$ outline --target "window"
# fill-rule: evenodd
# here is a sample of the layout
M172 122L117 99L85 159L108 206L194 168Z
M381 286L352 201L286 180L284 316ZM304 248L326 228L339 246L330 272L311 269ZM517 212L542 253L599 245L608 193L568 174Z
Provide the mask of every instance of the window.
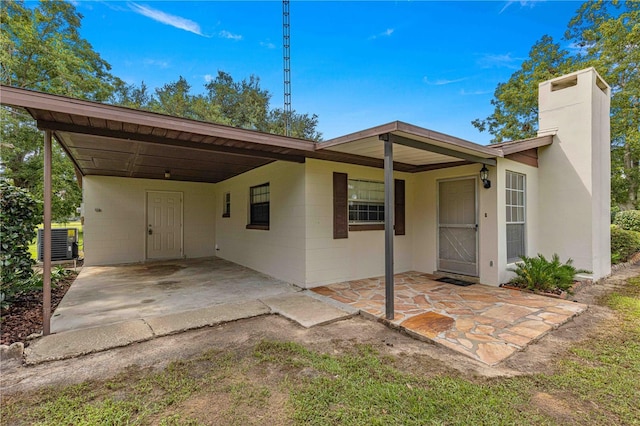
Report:
M223 217L230 217L231 203L231 196L229 192L228 192L224 194L223 205Z
M526 222L525 197L525 175L508 171L506 173L506 225L507 247L507 260L510 262L517 261L520 256L526 255L525 245L525 226Z
M259 229L269 229L270 188L269 183L267 183L256 186L250 188L250 222L247 226L248 228Z
M350 179L348 182L348 214L349 224L377 224L384 223L384 183L375 181L359 180Z
M384 183L382 182L348 179L347 173L333 172L333 239L349 238L349 231L363 231L384 230ZM405 235L405 181L400 179L394 179L394 235Z

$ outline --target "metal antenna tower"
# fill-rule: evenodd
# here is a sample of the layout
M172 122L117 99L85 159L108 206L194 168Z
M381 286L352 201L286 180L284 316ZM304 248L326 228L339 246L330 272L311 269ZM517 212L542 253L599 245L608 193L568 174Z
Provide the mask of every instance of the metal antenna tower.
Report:
M283 58L284 80L284 116L285 136L291 136L291 86L290 63L290 23L289 0L283 0Z

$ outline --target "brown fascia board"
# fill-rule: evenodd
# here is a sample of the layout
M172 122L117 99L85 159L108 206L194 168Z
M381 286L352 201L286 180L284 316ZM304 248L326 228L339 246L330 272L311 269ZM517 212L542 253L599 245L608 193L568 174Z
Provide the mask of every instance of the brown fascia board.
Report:
M413 136L430 139L430 143L438 142L445 148L478 154L479 156L502 157L502 153L486 146L481 145L459 138L410 124L400 121L395 121L386 124L332 139L326 142L318 143L316 149L321 150L329 148L362 139L378 136L387 133L401 132Z
M514 141L510 141L491 145L488 148L501 151L503 156L545 146L551 145L553 142L553 134L543 136Z
M389 133L398 130L397 125L398 121L393 122L367 129L349 134L318 143L315 150L321 150L346 143L370 137L376 137L382 134Z
M500 157L503 156L486 146L482 145L449 135L410 124L405 122L397 121L398 130L415 136L427 138L437 142L441 142L445 144L445 147L452 149L460 148L469 150L481 154Z
M171 116L145 111L94 102L7 86L0 84L1 94L0 103L32 110L40 110L73 115L84 116L99 119L123 122L150 127L174 130L187 133L198 134L279 147L290 148L305 151L313 151L316 143L311 141L227 126Z

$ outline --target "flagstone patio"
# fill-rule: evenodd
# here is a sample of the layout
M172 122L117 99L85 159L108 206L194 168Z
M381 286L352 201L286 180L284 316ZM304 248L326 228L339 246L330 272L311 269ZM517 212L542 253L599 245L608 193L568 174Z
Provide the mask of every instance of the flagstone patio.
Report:
M414 272L395 274L395 318L391 322L385 319L385 300L384 277L379 277L345 282L314 288L315 292L359 309L363 315L372 317L404 330L415 337L435 342L489 365L497 364L587 309L587 305L514 290L477 284L465 287L435 281L436 277L430 274Z

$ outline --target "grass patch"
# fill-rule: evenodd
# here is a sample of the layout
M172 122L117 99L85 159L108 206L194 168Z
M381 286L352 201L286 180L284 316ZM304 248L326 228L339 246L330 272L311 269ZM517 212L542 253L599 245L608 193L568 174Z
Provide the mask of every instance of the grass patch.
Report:
M539 377L539 385L556 394L565 394L565 398L586 406L588 410L576 413L576 417L589 424L640 424L640 346L640 278L629 279L625 288L607 295L602 302L618 313L618 321L608 325L606 330L599 335L571 349L571 354L559 361L559 368L557 374Z
M617 313L617 318L606 325L591 339L573 347L551 366L554 373L505 378L481 379L442 369L430 371L430 360L421 358L424 368L412 367L413 373L404 371L400 360L380 353L369 345L356 345L336 355L315 351L293 342L264 341L245 351L211 351L191 360L171 363L159 373L133 368L108 381L83 383L78 385L7 397L3 400L0 414L6 424L59 425L122 424L197 425L203 424L248 425L252 424L357 425L513 425L598 424L621 425L640 424L640 323L640 278L633 278L625 286L601 301Z
M544 422L545 417L534 413L524 413L526 389L512 381L477 383L458 377L445 376L428 379L404 373L394 367L392 359L381 356L371 346L355 346L353 353L337 356L315 353L293 343L264 342L256 347L256 357L263 362L274 362L301 369L305 374L298 380L289 380L290 399L294 412L294 421L299 424L321 425L326 424L357 425L367 424L372 425L479 424L510 424Z
M80 251L84 250L83 249L83 225L78 221L72 221L74 222L60 223L52 223L52 228L78 228L78 246ZM37 235L29 246L29 252L33 259L37 259ZM42 229L43 225L42 224L38 226L38 229Z

